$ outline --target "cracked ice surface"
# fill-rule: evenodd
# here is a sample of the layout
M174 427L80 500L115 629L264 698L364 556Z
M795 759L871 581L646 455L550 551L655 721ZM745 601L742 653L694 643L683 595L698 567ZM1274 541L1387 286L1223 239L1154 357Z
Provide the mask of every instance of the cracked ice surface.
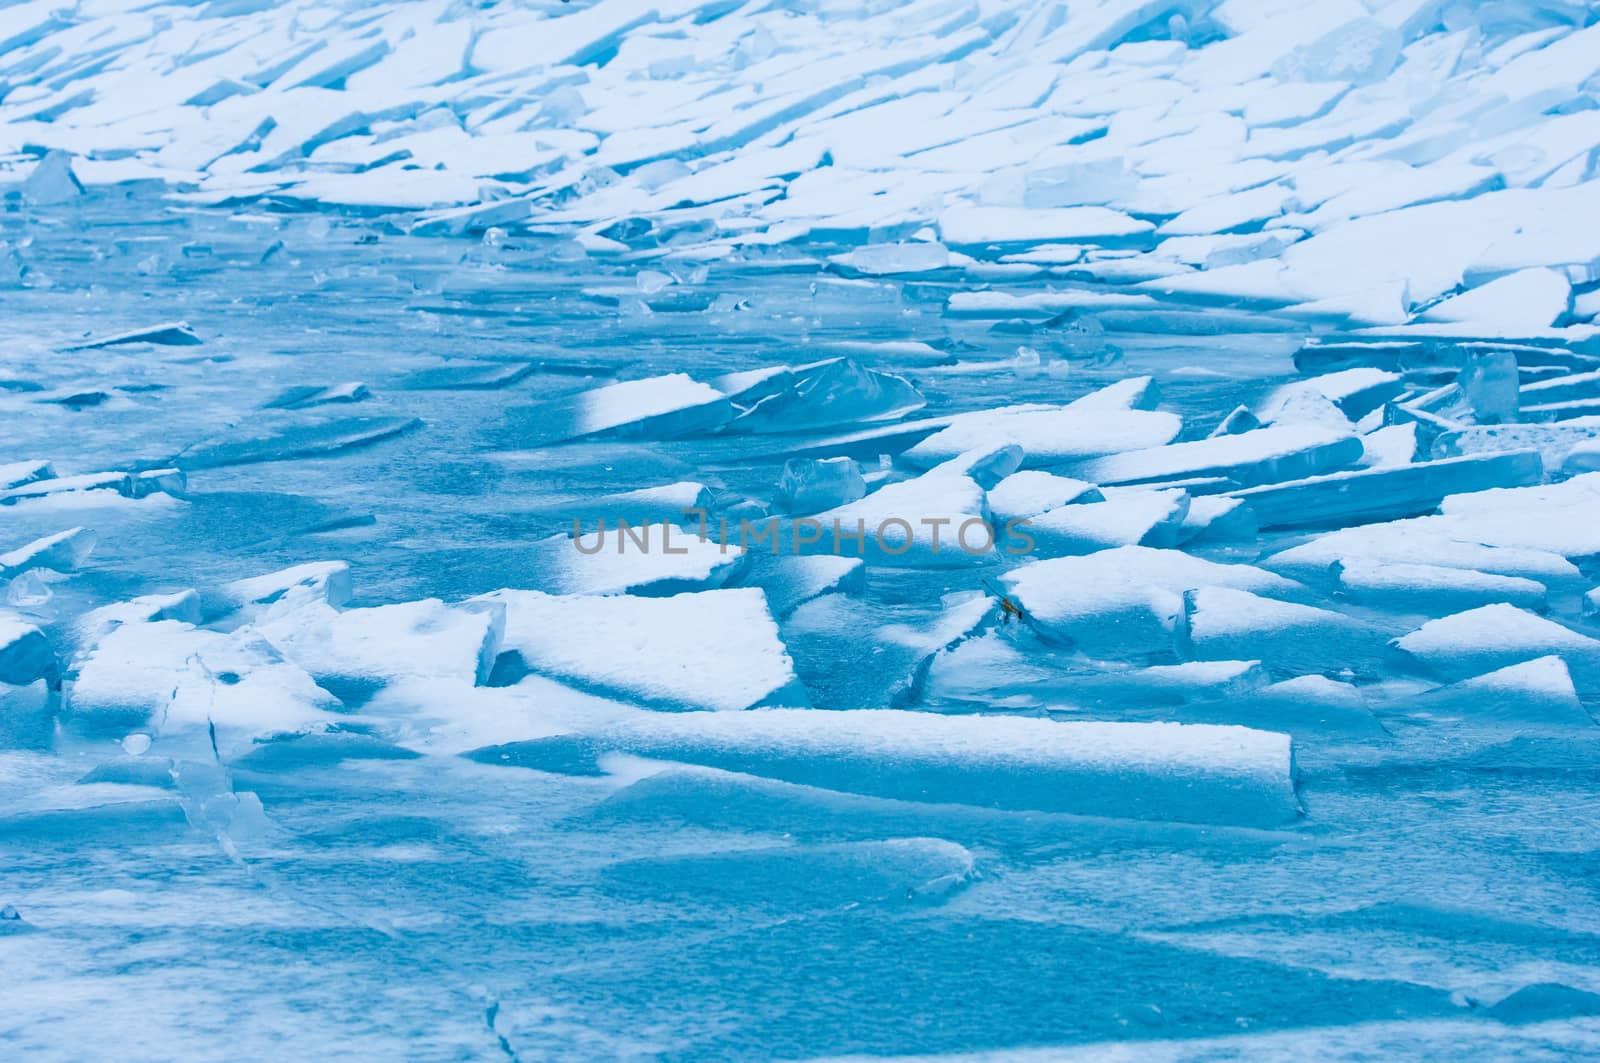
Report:
M1570 1058L1600 1045L1600 789L1600 377L1596 15L1582 4L1192 2L795 4L700 2L124 5L16 3L0 13L0 1045L36 1059L421 1058Z

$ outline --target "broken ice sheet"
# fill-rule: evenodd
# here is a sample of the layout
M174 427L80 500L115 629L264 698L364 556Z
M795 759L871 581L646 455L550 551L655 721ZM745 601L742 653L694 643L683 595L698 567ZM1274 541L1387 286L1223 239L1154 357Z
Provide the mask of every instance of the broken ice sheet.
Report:
M576 536L560 534L535 542L528 547L525 577L530 584L554 594L640 594L660 596L719 587L735 576L744 564L744 551L735 543L724 543L709 535L703 539L695 528L679 526L664 521L628 527L591 528Z
M667 438L704 433L722 426L734 413L723 393L682 373L609 385L535 406L509 407L506 412L521 445L534 447L602 434L650 438Z
M867 705L901 706L917 703L930 665L936 655L963 642L990 622L994 611L988 595L972 592L957 592L929 606L886 605L863 598L836 593L821 594L793 609L780 627L798 673L819 708L844 709ZM863 629L878 633L870 643L859 638Z
M1099 7L636 5L342 5L11 6L0 14L3 227L5 466L0 491L55 479L0 506L6 604L57 674L0 689L0 917L7 1048L40 1060L294 1055L564 1058L1080 1055L1377 1058L1593 1055L1592 778L1600 747L1584 701L1583 644L1490 613L1497 640L1447 624L1409 661L1386 644L1474 609L1508 607L1593 639L1596 382L1595 28L1584 4ZM794 551L600 558L561 552L574 517L664 521L804 516L877 498L917 512L1057 522L1058 549L1161 542L1052 559L1044 551L947 568ZM423 421L408 437L310 453L276 433L364 413ZM199 440L273 460L192 466L183 481L134 471ZM495 589L540 604L510 647L463 597ZM145 708L82 720L97 675ZM40 541L82 525L100 540L81 560ZM93 654L152 627L114 669ZM765 704L802 705L785 729L760 721ZM838 476L784 476L787 460L824 463ZM201 345L147 327L185 317Z
M159 735L192 737L212 726L224 735L230 752L237 753L255 739L279 733L323 728L337 720L338 701L259 635L247 629L228 635L198 629L178 620L124 623L105 636L75 665L64 722L93 734L119 734L146 726Z
M1183 591L1198 587L1228 587L1278 598L1303 598L1305 590L1288 579L1249 565L1226 565L1193 557L1180 551L1129 545L1073 557L1043 560L1014 569L1003 577L1031 625L1041 633L1098 657L1171 656L1179 650L1175 640L1184 612Z
M186 322L179 321L129 330L102 337L93 338L66 348L67 351L88 350L140 343L162 346L199 346L203 341Z
M927 399L904 377L863 367L851 358L835 358L807 365L735 373L712 382L726 394L738 413L728 428L733 431L770 432L803 432L854 424L893 420L923 408Z
M173 460L181 469L202 469L260 462L293 460L330 454L383 441L421 427L421 420L404 417L357 417L298 424L264 424L258 429L245 428L229 435L191 445L178 453Z
M1299 814L1287 736L1242 728L1120 723L1070 723L1012 717L943 715L882 710L831 712L826 732L813 727L813 710L765 709L746 713L637 714L595 729L503 748L516 764L537 768L571 758L573 747L697 764L825 788L892 798L1138 818L1264 826L1283 823Z
M517 653L526 669L603 692L630 697L665 708L737 710L763 704L805 704L805 694L795 682L792 665L760 589L742 588L677 594L649 599L584 595L552 595L536 591L500 590L473 600L505 608L504 651Z
M1138 409L1104 409L1084 405L1059 407L1021 406L958 415L952 423L906 451L905 460L921 467L932 466L978 447L1012 443L1023 449L1025 469L1055 466L1099 456L1157 446L1177 436L1182 421L1174 414Z

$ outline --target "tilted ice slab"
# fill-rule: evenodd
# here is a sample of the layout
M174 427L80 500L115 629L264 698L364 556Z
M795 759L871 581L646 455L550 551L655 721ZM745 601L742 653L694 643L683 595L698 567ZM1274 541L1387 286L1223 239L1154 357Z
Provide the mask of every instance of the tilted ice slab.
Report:
M416 418L380 416L346 418L307 424L266 425L256 431L246 427L227 435L192 445L177 454L172 460L181 469L203 469L272 461L293 460L331 454L380 442L419 428L423 423Z
M1099 484L1132 484L1200 477L1222 477L1243 486L1304 478L1357 462L1362 457L1361 441L1348 431L1320 425L1281 425L1246 432L1120 453L1080 463L1068 471Z
M1201 587L1229 587L1264 595L1293 597L1305 591L1297 584L1273 573L1247 565L1222 564L1194 557L1180 551L1128 546L1079 556L1038 561L1013 570L1002 577L1034 626L1093 655L1117 657L1175 652L1174 634L1184 612L1183 591Z
M1243 590L1220 587L1206 587L1184 592L1185 616L1177 637L1184 656L1205 660L1259 659L1276 671L1292 674L1353 672L1358 675L1376 675L1383 648L1382 634L1345 614L1308 605L1271 599Z
M1581 577L1574 561L1600 556L1600 523L1592 518L1600 500L1600 474L1584 474L1558 484L1497 489L1448 496L1439 503L1440 514L1334 531L1276 554L1262 562L1265 566L1312 582L1326 577L1333 562L1408 563L1426 564L1536 579L1551 586L1575 584Z
M1343 471L1240 490L1233 494L1251 507L1262 529L1335 526L1410 516L1430 512L1450 493L1539 484L1544 473L1539 453L1527 450L1500 454L1439 459L1435 461Z
M1040 470L1026 470L1007 476L987 491L987 503L993 516L999 521L1032 517L1068 503L1100 501L1103 497L1095 485L1081 480L1060 476Z
M335 608L344 606L353 595L353 585L349 564L342 561L307 562L258 576L232 581L204 594L206 619L213 620L232 614L240 614L240 620L254 619L267 608L289 597L299 602L315 602Z
M1255 535L1259 527L1252 509L1242 500L1234 497L1218 495L1198 495L1190 498L1188 510L1178 528L1177 539L1179 544L1247 539Z
M0 685L25 686L54 673L56 661L48 639L39 628L22 617L7 610L0 610Z
M737 710L775 701L805 698L795 689L793 667L761 591L752 587L679 594L663 598L569 596L505 589L471 600L504 605L506 616L502 649L517 652L532 671L662 707Z
M1272 420L1275 412L1283 409L1295 396L1308 393L1326 398L1351 420L1357 421L1403 391L1402 379L1398 374L1370 367L1355 367L1348 369L1320 375L1283 386L1266 399L1258 412L1266 415L1262 420Z
M272 734L319 730L337 720L338 701L258 634L248 629L228 634L205 630L177 620L124 624L111 630L77 664L65 697L64 720L95 733L119 735L127 730L148 729L161 736L200 731L214 725L235 747Z
M830 555L796 555L756 551L746 555L746 571L739 576L740 585L758 587L765 593L772 615L781 619L805 603L829 593L857 594L866 588L866 563L862 558Z
M1548 605L1548 588L1538 580L1436 565L1399 562L1378 563L1357 560L1346 563L1336 561L1332 567L1336 595L1357 605L1394 612L1439 615L1501 602L1543 613Z
M99 607L80 616L73 624L75 640L80 647L90 648L98 644L106 635L124 625L169 620L197 626L204 620L200 595L191 589L177 592L145 595Z
M132 344L148 344L164 346L199 346L203 341L186 322L178 321L129 330L89 340L62 349L67 351L90 350Z
M1290 741L1286 735L1243 728L1152 723L1078 723L1016 717L951 716L883 709L843 711L776 709L734 714L691 713L639 716L594 730L502 748L514 762L534 768L618 753L711 767L827 789L904 800L1173 821L1268 826L1290 821L1299 814Z
M797 524L790 538L795 542L814 536L813 544L798 547L811 552L864 556L874 563L915 567L957 567L994 561L998 550L1021 546L989 522L983 488L968 475L936 469L913 479L885 485L860 500L812 516L813 525Z
M1447 496L1440 504L1438 515L1339 530L1274 555L1263 562L1265 566L1312 582L1326 577L1333 562L1419 563L1536 579L1551 586L1576 584L1582 577L1573 561L1600 556L1600 523L1592 518L1600 499L1600 474L1585 474L1558 484L1499 489Z
M970 478L987 492L1012 475L1021 467L1025 457L1021 447L1010 443L1001 443L972 449L937 465L927 471L931 475L952 475Z
M82 527L75 527L36 540L0 555L0 578L9 578L30 569L42 568L60 572L73 572L84 562L97 543L98 538L94 532Z
M52 462L41 460L26 460L4 463L0 463L0 490L6 490L39 480L55 478L57 475Z
M898 375L865 368L850 358L835 358L796 367L777 367L732 374L712 382L726 394L738 413L728 427L732 431L771 432L799 432L896 419L926 406L926 399L911 382Z
M266 409L283 409L300 410L333 403L352 403L366 400L372 396L370 390L365 384L356 381L330 385L296 385L283 390L262 406Z
M1587 729L1596 723L1582 706L1567 665L1561 657L1551 654L1464 679L1400 702L1389 710L1430 725L1461 724L1478 727L1507 727L1521 731L1531 726Z
M538 446L603 434L648 438L668 438L710 431L729 421L734 411L723 393L680 372L662 376L613 384L531 406L511 407L506 412L525 446Z
M1158 445L1176 437L1183 424L1177 415L1160 411L1132 409L1111 410L1070 405L1058 407L1027 405L956 415L950 424L904 452L904 460L925 469L977 448L1005 444L1019 445L1024 453L1024 467L1032 469L1081 461L1088 458Z
M1332 737L1353 736L1375 738L1384 731L1358 687L1320 675L1304 675L1269 684L1219 701L1192 703L1177 718L1202 722L1224 722L1288 732L1298 741L1304 736Z
M576 521L578 526L592 533L600 520L604 520L609 529L616 529L620 521L635 525L650 523L698 524L701 514L710 511L713 500L712 492L705 484L695 481L680 481L675 483L599 496L576 499L571 502L550 507L564 517Z
M641 594L662 595L719 587L736 572L744 552L735 542L721 543L714 533L702 539L695 530L663 522L626 530L611 526L602 532L592 529L577 538L562 533L530 544L526 559L531 585L558 594Z
M1057 507L1027 520L1026 526L1017 525L1012 538L1025 534L1033 540L1034 546L1028 552L1047 557L1083 554L1118 546L1170 547L1178 543L1189 506L1189 496L1181 490L1138 490L1109 493L1102 501Z
M410 678L450 678L469 683L486 682L498 651L504 621L500 610L492 606L450 606L435 598L368 608L339 610L310 594L286 596L267 608L253 621L255 630L324 685L352 694L367 693L378 686Z
M964 644L990 622L995 612L993 599L979 591L959 591L940 596L936 612L891 610L869 599L830 594L818 597L794 610L783 624L783 635L812 696L812 703L826 709L849 709L877 705L900 708L916 704L922 697L930 667L939 655ZM870 640L861 636L867 631L873 632Z
M185 475L177 469L165 468L134 473L120 472L91 473L61 477L47 477L31 478L16 486L0 491L0 505L7 505L56 499L62 496L76 496L93 492L110 492L125 498L139 499L163 492L180 496L186 485Z
M1581 695L1590 698L1600 695L1600 641L1510 604L1498 603L1433 620L1389 644L1396 661L1442 679L1457 680L1535 658L1554 655L1564 660Z

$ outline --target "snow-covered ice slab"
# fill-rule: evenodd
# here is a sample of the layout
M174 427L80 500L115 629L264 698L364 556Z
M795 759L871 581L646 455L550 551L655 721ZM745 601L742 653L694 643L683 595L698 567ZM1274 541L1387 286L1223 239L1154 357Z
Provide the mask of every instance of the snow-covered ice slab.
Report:
M82 565L97 544L99 538L90 529L75 527L36 540L0 555L0 577L9 578L29 569L42 568L60 572L70 572Z
M1546 585L1534 579L1475 571L1467 568L1401 562L1336 561L1331 568L1337 596L1358 605L1402 613L1441 615L1499 602L1542 613L1547 609L1549 596Z
M1265 685L1219 702L1195 703L1179 715L1181 719L1205 722L1227 722L1247 726L1287 732L1299 741L1309 738L1357 738L1368 741L1382 740L1383 727L1357 686L1320 675L1304 675Z
M1327 527L1408 517L1432 511L1447 495L1496 488L1521 487L1541 482L1544 468L1538 452L1522 450L1501 454L1448 458L1428 462L1343 471L1240 490L1232 495L1249 505L1262 529Z
M533 447L599 435L647 438L669 438L708 432L721 426L733 416L733 409L723 393L680 372L663 376L614 384L532 406L512 407L506 411L523 445Z
M1582 697L1600 697L1600 640L1510 604L1500 603L1485 606L1433 620L1390 643L1393 659L1405 666L1444 680L1458 680L1540 657L1558 656L1565 662Z
M736 710L764 704L804 704L804 693L797 688L793 668L761 590L754 587L679 594L667 597L552 595L536 591L500 590L473 600L505 606L504 650L518 653L529 670L663 708Z
M712 509L713 494L705 484L697 481L679 481L674 483L585 498L551 508L564 518L577 520L581 528L594 529L602 518L612 529L623 521L635 526L650 523L698 523L699 515Z
M55 478L57 474L51 462L39 460L0 463L0 490L8 489L40 480Z
M1553 472L1561 469L1575 448L1600 440L1600 419L1590 423L1586 420L1562 424L1524 424L1468 426L1440 434L1431 442L1431 452L1435 459L1532 449L1539 453L1546 469Z
M1158 820L1267 826L1293 821L1299 811L1289 737L1245 728L1127 723L1075 723L1013 717L937 715L881 709L842 711L774 709L736 714L691 713L639 717L593 731L504 748L517 763L532 767L572 757L572 750L588 750L590 757L616 753L699 765L822 788L906 800Z
M1600 555L1600 525L1591 519L1596 504L1600 502L1600 472L1579 475L1558 484L1489 490L1448 496L1441 502L1439 523L1456 531L1459 536L1485 542L1549 550L1578 561Z
M1577 584L1582 578L1575 562L1600 554L1600 532L1591 516L1600 486L1600 475L1586 474L1560 484L1501 489L1447 496L1439 505L1440 514L1337 530L1277 553L1263 561L1264 566L1313 583L1325 580L1334 562L1409 563L1433 565L1536 579L1552 587Z
M1069 473L1100 484L1134 484L1202 477L1222 477L1242 487L1312 477L1359 461L1362 455L1361 441L1347 430L1319 425L1281 425L1246 432L1110 455L1073 466Z
M957 415L950 424L904 452L905 460L926 469L975 449L1011 444L1020 447L1024 453L1024 468L1033 469L1071 463L1099 456L1158 446L1176 437L1183 424L1176 414L1139 408L1132 397L1118 391L1114 399L1094 393L1066 406L1020 405Z
M721 543L712 535L702 539L695 529L663 523L632 527L591 528L576 538L563 533L535 542L528 548L527 563L531 583L553 594L603 595L610 594L644 594L659 596L720 587L738 571L745 552L735 543Z
M253 629L324 685L350 699L384 684L416 678L450 679L469 684L486 682L499 650L504 621L503 611L495 606L449 606L435 598L360 609L338 610L311 593L285 595L255 618Z
M199 346L203 341L186 322L179 321L138 328L96 338L66 347L66 351L88 350L133 344L148 344L162 346Z
M1343 415L1352 421L1359 420L1402 392L1404 385L1400 374L1370 367L1355 367L1298 381L1280 388L1263 402L1260 412L1268 414L1263 420L1272 420L1274 414L1290 405L1297 396L1311 394L1325 398L1335 405Z
M35 478L0 492L0 506L54 499L92 492L112 492L125 498L140 499L158 493L181 495L186 485L186 477L178 469L156 469L136 473L118 472L93 473L59 477L45 477Z
M970 477L954 471L935 469L910 480L887 484L858 501L824 511L794 524L789 540L801 550L866 557L874 563L914 567L958 567L995 561L999 550L1022 550L1023 543L989 521L983 488Z
M1043 556L1063 556L1088 553L1117 546L1171 547L1178 542L1190 503L1189 496L1182 490L1130 490L1108 495L1103 501L1061 506L1029 519L1025 527L1017 526L1013 535L1025 534L1034 541L1034 551Z
M1430 726L1457 725L1485 728L1507 728L1521 732L1530 728L1587 729L1595 726L1595 721L1582 706L1565 660L1552 654L1466 678L1401 702L1392 709L1414 722Z
M215 620L243 610L249 620L286 598L291 598L298 603L318 603L335 608L345 606L353 594L353 581L349 564L343 561L306 562L274 572L232 581L204 594L206 619Z
M1028 518L1069 503L1102 501L1104 497L1095 485L1081 480L1060 476L1041 470L1024 470L1008 476L987 491L987 503L993 516L999 521Z
M1179 632L1179 646L1185 656L1206 660L1260 659L1276 671L1293 675L1309 673L1375 675L1384 648L1381 633L1344 614L1313 606L1267 598L1248 591L1224 587L1204 587L1184 593L1185 617Z
M147 729L158 735L203 734L213 725L235 753L257 738L323 728L337 721L338 700L317 685L305 670L285 658L273 645L248 628L231 634L208 631L177 620L122 624L111 631L73 667L75 674L67 690L63 719L92 733L121 735L129 731Z
M1222 564L1193 557L1180 551L1127 546L1081 556L1044 560L1016 568L1003 578L1033 626L1094 656L1124 657L1134 654L1173 654L1175 633L1184 612L1183 591L1201 587L1228 587L1274 597L1295 597L1306 593L1297 583L1250 565Z

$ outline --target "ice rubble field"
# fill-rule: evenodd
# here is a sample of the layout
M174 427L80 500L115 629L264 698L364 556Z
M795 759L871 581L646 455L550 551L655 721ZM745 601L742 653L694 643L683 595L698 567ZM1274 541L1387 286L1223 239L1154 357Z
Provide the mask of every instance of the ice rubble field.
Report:
M1029 1059L1562 1058L1600 1054L1600 180L1600 23L1581 3L922 3L274 4L235 0L169 7L45 0L0 11L0 1055L25 1059L985 1057ZM951 548L957 526L1027 520L1032 550ZM800 543L809 528L899 520L882 541ZM617 552L616 520L657 522L654 550ZM776 521L780 549L737 547L739 521ZM614 525L600 552L576 549L572 520Z

